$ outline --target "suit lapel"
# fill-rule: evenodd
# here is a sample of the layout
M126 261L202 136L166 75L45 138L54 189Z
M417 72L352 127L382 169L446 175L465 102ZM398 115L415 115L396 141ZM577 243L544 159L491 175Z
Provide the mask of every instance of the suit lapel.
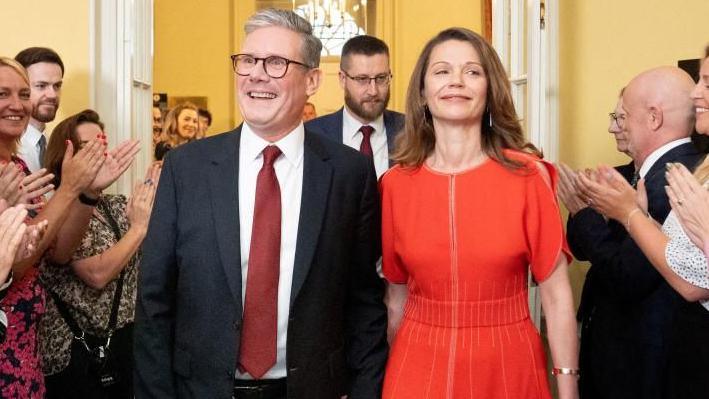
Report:
M217 149L211 156L208 175L211 198L213 221L215 227L220 260L224 270L231 293L240 310L241 306L241 290L240 225L238 207L238 169L239 159L240 127L231 133L222 147Z
M317 136L306 131L304 146L304 162L301 205L296 246L290 304L292 306L309 272L317 245L325 213L326 213L332 177L332 167L329 163L327 151L323 148Z
M691 142L687 143L684 143L673 148L661 156L652 166L646 175L646 181L654 177L658 173L664 173L668 162L675 161L679 157L690 155L699 153L698 151ZM691 170L692 168L688 166Z

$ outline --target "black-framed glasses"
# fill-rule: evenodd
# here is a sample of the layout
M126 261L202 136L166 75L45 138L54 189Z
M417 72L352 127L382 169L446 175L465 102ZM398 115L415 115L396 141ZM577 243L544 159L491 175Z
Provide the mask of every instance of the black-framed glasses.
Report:
M285 58L280 56L256 57L249 54L235 54L230 57L232 61L234 72L241 76L249 76L260 60L262 62L262 66L266 74L272 78L276 79L281 78L287 73L290 64L294 64L302 66L308 69L312 69L313 67L307 64Z
M363 87L369 86L373 80L375 85L381 87L385 86L389 84L393 76L391 73L381 74L372 77L365 75L352 76L343 70L341 71L346 77L355 82L358 86Z
M625 120L627 115L625 114L621 114L614 112L610 112L609 115L610 120L616 124L620 129L624 128Z

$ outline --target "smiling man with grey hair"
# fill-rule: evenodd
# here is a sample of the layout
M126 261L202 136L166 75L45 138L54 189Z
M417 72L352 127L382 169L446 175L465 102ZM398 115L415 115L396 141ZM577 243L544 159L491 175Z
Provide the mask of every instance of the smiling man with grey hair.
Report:
M319 56L321 47L308 22L289 11L268 9L255 14L245 25L246 36L239 54L231 56L238 86L237 96L244 123L232 131L181 146L166 157L143 254L136 311L135 342L136 398L194 398L329 399L347 396L351 399L379 399L387 354L386 333L387 318L383 298L383 284L374 267L380 253L380 215L375 173L371 161L356 151L307 131L301 121L303 106L320 84Z

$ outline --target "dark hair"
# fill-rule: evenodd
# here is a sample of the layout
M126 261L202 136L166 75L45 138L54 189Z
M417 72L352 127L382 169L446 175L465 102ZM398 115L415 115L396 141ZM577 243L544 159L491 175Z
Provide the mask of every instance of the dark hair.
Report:
M81 124L89 123L98 125L103 132L104 125L101 121L99 115L93 110L87 109L69 117L60 122L53 130L46 148L44 160L44 164L49 173L53 173L55 176L54 181L55 187L59 187L61 180L61 170L66 148L66 141L69 140L72 142L75 154L79 150L81 143L77 135L77 129Z
M523 164L506 156L502 149L523 151L541 157L541 152L525 140L515 109L510 92L510 84L503 66L496 52L483 37L466 28L450 28L440 32L426 44L414 68L408 88L406 100L405 127L403 132L396 137L396 149L392 157L393 161L405 167L419 167L433 150L436 145L432 116L426 105L423 94L425 77L428 67L430 57L435 47L450 40L462 41L471 45L479 55L488 83L486 102L486 110L483 116L484 122L490 118L493 122L491 127L486 123L482 123L481 134L481 144L483 152L488 156L509 168L519 169Z
M705 58L709 57L709 45L707 45L705 49Z
M198 116L199 116L207 118L207 122L208 126L211 126L212 122L212 115L207 109L199 108L198 111Z
M21 51L15 56L15 60L21 64L26 68L34 64L42 62L57 64L60 68L63 76L65 71L64 65L59 55L53 49L42 47L31 47Z
M370 56L381 54L385 54L388 58L389 54L389 49L386 43L380 39L373 36L365 35L361 35L350 38L345 44L342 49L340 66L343 70L348 66L349 56L355 54Z

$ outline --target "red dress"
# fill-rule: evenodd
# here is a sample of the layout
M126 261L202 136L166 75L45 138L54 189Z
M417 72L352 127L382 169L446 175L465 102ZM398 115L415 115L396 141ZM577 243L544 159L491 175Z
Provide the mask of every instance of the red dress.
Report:
M383 398L447 398L451 399L468 398L550 398L544 350L539 334L529 317L527 284L528 268L538 282L550 276L561 250L569 258L554 189L543 179L532 156L506 151L507 156L526 163L524 169L513 171L491 159L472 169L456 174L442 174L424 166L415 169L393 168L382 177L383 272L390 282L407 284L409 294L402 323L392 346L385 377ZM552 187L556 180L555 169L545 164L552 177Z

